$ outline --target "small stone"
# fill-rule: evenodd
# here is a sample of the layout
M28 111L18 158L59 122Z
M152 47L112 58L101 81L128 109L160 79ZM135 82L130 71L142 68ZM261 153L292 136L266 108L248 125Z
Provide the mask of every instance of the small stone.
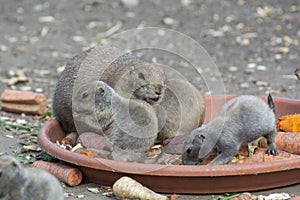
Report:
M189 6L192 2L192 0L181 0L181 4L184 6Z
M260 71L265 71L267 68L268 67L261 65L259 65L255 68Z
M24 26L19 26L18 30L20 31L18 32L22 32L26 31L27 28Z
M24 91L31 91L33 89L29 86L23 86L19 88L21 89L19 90Z
M64 193L64 197L67 197L65 198L69 197L74 196L74 193Z
M24 8L20 7L18 7L16 11L18 14L23 14L24 12Z
M275 54L274 58L277 60L280 60L282 57L282 55L280 54Z
M122 5L128 8L133 8L138 6L139 4L139 0L121 0Z
M48 34L49 28L46 26L42 28L40 35L42 37L46 36Z
M8 47L7 49L7 46L3 45L0 45L0 51L4 52L7 51Z
M92 29L96 28L103 27L104 23L103 25L103 22L97 21L90 21L87 26L87 29Z
M238 71L238 67L236 66L231 66L227 69L231 72L235 72Z
M57 70L56 70L58 75L60 75L64 70L66 66L64 65L59 67L58 66Z
M35 92L40 93L44 92L43 91L43 89L41 88L37 88L36 87Z
M256 81L256 85L258 86L262 86L265 87L269 86L269 83L262 81Z
M165 17L163 20L163 23L167 25L173 25L178 24L177 20L176 20L173 18L169 17Z
M240 88L244 89L248 89L250 87L248 83L245 82L240 84Z
M84 37L83 36L75 35L76 36L72 36L73 41L77 42L81 42L84 41Z
M247 74L251 74L256 70L253 68L247 68L246 70L245 68L245 73Z
M76 198L81 199L85 198L84 197L84 195L82 194L78 195L77 194Z
M15 50L20 53L25 53L27 51L26 47L22 46L17 46L16 45Z
M255 63L248 63L247 68L253 69L256 68L257 64Z
M37 20L41 23L50 23L55 21L55 18L52 16L43 16L41 17Z
M87 188L87 190L95 194L99 193L99 191L100 193L99 188Z

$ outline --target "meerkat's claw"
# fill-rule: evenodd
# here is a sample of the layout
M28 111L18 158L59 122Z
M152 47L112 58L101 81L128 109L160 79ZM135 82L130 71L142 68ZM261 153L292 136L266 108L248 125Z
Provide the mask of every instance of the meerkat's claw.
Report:
M278 155L278 153L279 153L277 148L268 148L267 151L268 156L269 155L273 155L274 156Z

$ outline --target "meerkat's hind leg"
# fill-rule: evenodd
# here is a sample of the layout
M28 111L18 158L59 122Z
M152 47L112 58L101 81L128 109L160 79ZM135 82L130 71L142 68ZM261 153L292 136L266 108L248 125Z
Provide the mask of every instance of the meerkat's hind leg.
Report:
M226 164L238 153L239 147L237 146L234 147L226 149L223 151L209 163L207 164L210 165L219 165Z
M272 132L265 136L267 139L268 146L267 151L268 154L270 155L270 154L274 156L278 155L278 150L275 143L274 139L276 134L276 131L272 131Z

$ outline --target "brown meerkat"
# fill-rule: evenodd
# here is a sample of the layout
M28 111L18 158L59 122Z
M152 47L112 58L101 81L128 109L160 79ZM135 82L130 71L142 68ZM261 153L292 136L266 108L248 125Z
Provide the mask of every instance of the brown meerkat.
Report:
M90 127L94 129L102 130L104 134L109 140L113 147L113 159L116 160L142 162L146 152L153 146L157 137L158 127L158 123L154 109L147 102L137 99L127 99L122 97L115 92L113 88L101 81L86 83L74 93L74 118L77 130L80 130L82 125Z
M129 54L125 54L122 50L114 47L103 46L99 46L81 53L68 62L57 83L53 99L53 103L52 106L54 115L66 132L72 132L76 131L73 118L72 111L73 107L72 102L73 92L74 88L78 88L84 84L93 81L103 81L116 90L116 92L122 96L127 98L129 97L143 100L152 105L160 101L164 94L164 71L158 66L159 64L144 62Z
M223 105L220 115L211 120L208 124L194 130L185 141L184 150L182 157L183 164L188 165L194 165L199 163L213 152L218 153L217 157L212 160L209 165L227 164L237 153L241 145L252 141L262 136L266 137L268 142L267 154L277 155L278 151L274 142L274 138L276 133L275 116L274 112L275 110L273 101L271 96L269 95L268 100L269 106L261 99L257 97L248 95L242 95L231 100Z
M158 137L159 140L162 140L173 137L177 135L186 135L196 128L202 125L204 121L205 115L205 105L203 97L200 91L187 81L180 79L170 79L165 82L166 87L164 96L159 104L155 106L157 114L159 121L160 131Z
M23 167L18 160L10 156L0 156L0 199L7 200L34 200L38 199L51 200L64 200L64 195L63 190L58 180L52 175L46 171L38 168L27 167Z

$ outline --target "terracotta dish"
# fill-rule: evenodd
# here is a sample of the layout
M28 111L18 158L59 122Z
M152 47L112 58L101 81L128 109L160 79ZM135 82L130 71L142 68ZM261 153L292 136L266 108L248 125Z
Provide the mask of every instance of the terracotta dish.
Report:
M173 193L188 193L199 194L249 191L272 188L300 183L300 158L291 158L255 164L241 164L210 166L190 166L172 165L144 164L124 162L90 157L64 150L58 147L55 142L65 137L65 134L55 119L47 124L42 128L38 137L39 144L43 150L61 160L76 166L82 171L86 180L100 184L111 185L119 178L126 175L135 179L151 189L158 192ZM300 113L300 100L281 98L274 98L277 117L288 114ZM232 95L226 96L205 96L206 106L206 122L216 115L225 101L235 97Z

